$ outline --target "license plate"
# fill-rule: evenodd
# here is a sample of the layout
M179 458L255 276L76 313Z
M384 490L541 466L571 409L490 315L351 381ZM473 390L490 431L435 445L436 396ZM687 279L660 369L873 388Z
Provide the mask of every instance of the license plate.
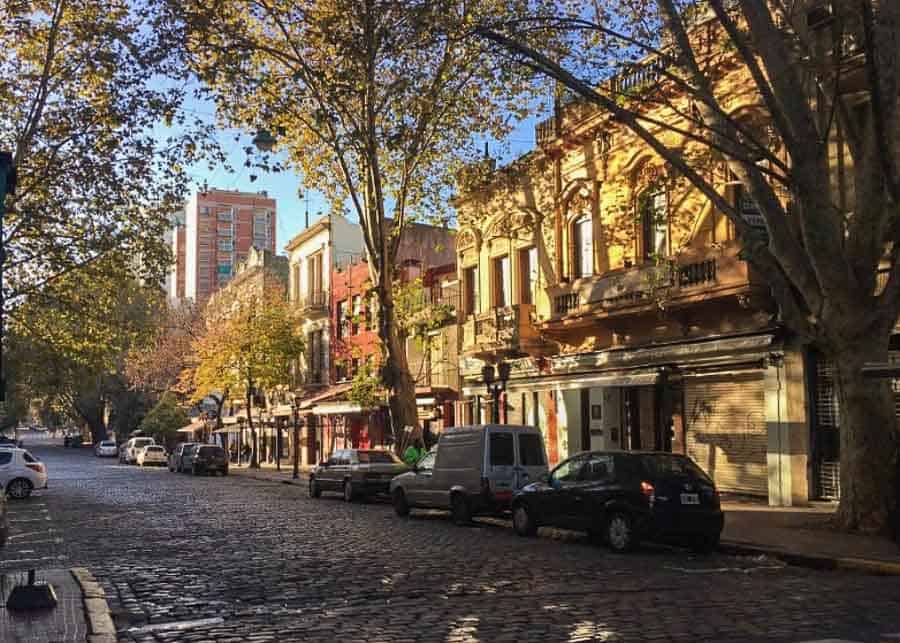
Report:
M686 505L699 505L699 495L694 493L682 493L680 497L681 499L681 504Z

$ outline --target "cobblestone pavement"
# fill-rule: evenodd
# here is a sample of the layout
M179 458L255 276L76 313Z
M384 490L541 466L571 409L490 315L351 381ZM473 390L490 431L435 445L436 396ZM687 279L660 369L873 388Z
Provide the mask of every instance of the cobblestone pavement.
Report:
M37 448L50 470L50 489L29 501L46 505L52 526L61 537L34 544L34 557L90 568L106 590L122 641L484 641L801 641L830 638L877 641L880 633L900 632L900 578L784 567L775 561L722 555L698 556L684 551L650 547L623 557L583 541L561 542L545 534L536 539L520 539L506 526L489 523L459 529L437 511L398 520L387 503L347 504L335 497L310 500L303 488L236 478L197 478L169 473L166 469L146 470L94 458L88 450ZM6 572L26 567L30 563L4 560Z

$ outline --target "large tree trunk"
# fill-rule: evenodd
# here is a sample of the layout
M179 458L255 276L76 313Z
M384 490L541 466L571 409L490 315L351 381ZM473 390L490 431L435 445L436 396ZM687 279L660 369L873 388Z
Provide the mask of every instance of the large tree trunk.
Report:
M843 342L832 355L837 374L840 418L840 477L841 497L837 517L841 528L887 534L891 516L895 510L895 462L898 444L891 379L863 379L860 369L867 363L888 361L888 333L874 332L863 339Z
M383 344L384 362L382 368L382 380L389 391L389 404L391 428L395 450L399 453L408 445L410 435L405 431L406 427L412 427L415 432L418 422L415 400L415 383L409 371L404 340L400 335L396 326L393 305L393 297L390 283L381 285L380 299L381 307L379 318L379 334Z

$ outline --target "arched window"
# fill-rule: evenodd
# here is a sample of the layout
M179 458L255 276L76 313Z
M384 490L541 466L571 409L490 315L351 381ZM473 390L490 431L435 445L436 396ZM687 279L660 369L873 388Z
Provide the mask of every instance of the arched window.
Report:
M638 199L641 229L641 258L645 261L668 256L669 252L667 201L665 190L659 187L652 187L643 192Z
M572 242L572 277L577 279L593 275L594 267L593 257L594 253L593 222L590 214L583 214L572 222L570 231Z

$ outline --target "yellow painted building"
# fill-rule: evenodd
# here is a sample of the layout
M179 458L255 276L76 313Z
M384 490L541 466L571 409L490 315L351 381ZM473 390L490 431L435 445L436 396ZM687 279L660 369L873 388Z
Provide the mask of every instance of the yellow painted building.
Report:
M807 355L780 327L767 287L742 260L731 222L629 131L586 103L562 100L550 118L536 126L537 149L505 168L494 169L488 159L468 173L457 203L460 228L457 238L462 389L461 422L488 422L492 414L481 373L484 363L508 362L512 368L500 414L502 422L537 424L544 432L551 464L586 449L653 449L689 454L713 477L722 490L768 497L773 504L803 503L810 497ZM679 145L753 225L763 225L751 200L746 199L720 159L700 157L700 152L670 132L661 134L669 145ZM765 138L766 125L745 80L722 58L719 83L727 92L730 112ZM610 82L664 93L659 61L651 60ZM688 127L672 112L658 111L653 116L673 127Z

